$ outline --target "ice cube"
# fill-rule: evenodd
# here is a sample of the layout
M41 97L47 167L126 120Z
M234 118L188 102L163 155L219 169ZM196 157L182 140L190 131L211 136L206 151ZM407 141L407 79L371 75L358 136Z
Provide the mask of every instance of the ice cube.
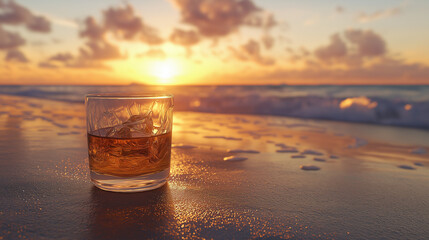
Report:
M119 129L119 130L115 132L113 136L119 138L130 138L132 137L131 133L131 129L127 126L124 126Z
M133 136L151 136L153 132L153 126L152 117L150 113L146 114L138 115L133 115L126 121L122 124L128 127L132 133Z

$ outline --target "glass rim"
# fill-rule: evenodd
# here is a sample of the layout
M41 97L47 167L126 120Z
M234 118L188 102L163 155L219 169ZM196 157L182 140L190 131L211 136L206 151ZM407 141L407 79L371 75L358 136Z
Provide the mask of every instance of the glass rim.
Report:
M173 94L162 92L114 92L110 93L94 93L86 94L85 98L88 99L162 99L173 98L174 96Z

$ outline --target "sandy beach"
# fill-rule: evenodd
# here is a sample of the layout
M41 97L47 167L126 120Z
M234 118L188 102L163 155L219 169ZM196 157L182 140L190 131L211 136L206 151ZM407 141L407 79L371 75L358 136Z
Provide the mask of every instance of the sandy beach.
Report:
M89 178L84 105L80 104L0 95L0 239L28 238L33 239L132 239L142 235L148 238L214 238L219 239L248 238L363 239L425 239L429 234L429 190L429 131L417 129L281 117L183 112L175 112L174 117L171 177L167 184L159 189L144 193L126 194L105 192L93 186Z

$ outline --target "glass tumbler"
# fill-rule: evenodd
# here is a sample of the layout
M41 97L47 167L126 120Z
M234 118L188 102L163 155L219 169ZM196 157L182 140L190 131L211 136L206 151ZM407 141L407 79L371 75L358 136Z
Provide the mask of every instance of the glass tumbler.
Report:
M134 192L150 190L160 187L166 183L170 170L173 112L173 96L169 94L159 93L135 94L91 94L87 95L85 100L87 121L88 151L91 181L100 189L117 192Z

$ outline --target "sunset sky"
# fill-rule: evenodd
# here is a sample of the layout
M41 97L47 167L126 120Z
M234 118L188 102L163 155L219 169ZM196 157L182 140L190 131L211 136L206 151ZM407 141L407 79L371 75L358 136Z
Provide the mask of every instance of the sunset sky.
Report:
M132 83L153 84L429 84L429 1L421 0L398 1L394 0L359 1L274 0L143 0L116 1L112 0L75 1L22 0L14 1L0 0L0 84L128 84Z

